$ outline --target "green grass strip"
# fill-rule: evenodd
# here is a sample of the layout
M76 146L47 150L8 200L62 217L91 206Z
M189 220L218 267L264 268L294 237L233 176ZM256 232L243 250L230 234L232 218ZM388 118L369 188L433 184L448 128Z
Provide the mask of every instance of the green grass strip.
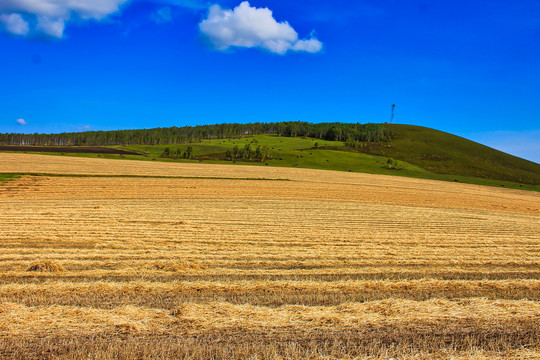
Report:
M14 180L20 177L22 175L18 174L4 173L0 173L0 183L6 182L12 180Z

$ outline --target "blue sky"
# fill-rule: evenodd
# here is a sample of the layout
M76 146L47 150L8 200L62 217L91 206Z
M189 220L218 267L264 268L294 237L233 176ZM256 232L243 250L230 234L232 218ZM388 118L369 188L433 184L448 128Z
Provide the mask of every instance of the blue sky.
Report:
M537 109L540 102L540 2L536 0L508 1L442 1L416 0L342 1L297 1L253 0L249 2L222 0L211 2L195 0L83 0L76 2L64 0L3 0L0 9L0 132L52 132L160 127L231 122L300 121L389 122L391 103L397 104L395 122L431 127L459 135L540 163L540 116Z

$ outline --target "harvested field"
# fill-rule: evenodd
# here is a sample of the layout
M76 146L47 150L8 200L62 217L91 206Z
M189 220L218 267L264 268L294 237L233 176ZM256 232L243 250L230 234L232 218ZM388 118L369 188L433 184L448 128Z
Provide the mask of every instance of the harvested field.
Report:
M428 358L445 359L540 358L540 193L397 177L298 169L123 161L0 153L0 171L8 173L40 173L86 175L128 175L148 177L68 177L26 176L0 184L0 357L8 358L179 359L281 359ZM286 179L291 181L254 181L253 178Z

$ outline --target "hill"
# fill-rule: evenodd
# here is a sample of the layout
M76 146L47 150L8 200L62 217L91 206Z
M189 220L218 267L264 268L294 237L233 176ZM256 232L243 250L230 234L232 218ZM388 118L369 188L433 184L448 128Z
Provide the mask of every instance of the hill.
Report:
M226 124L192 127L159 129L57 134L41 135L7 134L0 138L9 139L42 145L44 141L65 144L70 142L79 144L108 146L108 149L123 150L123 155L98 151L79 153L80 147L73 147L75 154L62 147L62 155L176 162L198 162L308 168L403 176L533 190L540 191L540 165L451 134L419 126L391 124L343 124L337 123L313 124L296 123L246 124ZM49 154L60 154L54 147L40 147L29 148L25 145L24 152L42 152L47 149ZM13 152L17 147L9 147Z
M363 151L373 155L385 156L409 162L431 172L442 174L456 174L481 178L503 180L536 185L540 184L540 165L522 158L516 157L464 138L440 131L424 127L408 125L387 124L386 127L392 131L392 139L389 144L371 143L367 144Z

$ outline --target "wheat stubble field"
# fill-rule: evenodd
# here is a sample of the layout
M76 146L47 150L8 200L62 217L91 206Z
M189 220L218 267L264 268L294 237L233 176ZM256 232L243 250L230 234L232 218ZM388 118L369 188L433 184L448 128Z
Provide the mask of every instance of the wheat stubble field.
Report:
M0 173L38 173L0 184L0 358L118 359L289 359L438 358L443 359L540 358L540 193L406 178L312 170L218 165L143 162L0 153Z

